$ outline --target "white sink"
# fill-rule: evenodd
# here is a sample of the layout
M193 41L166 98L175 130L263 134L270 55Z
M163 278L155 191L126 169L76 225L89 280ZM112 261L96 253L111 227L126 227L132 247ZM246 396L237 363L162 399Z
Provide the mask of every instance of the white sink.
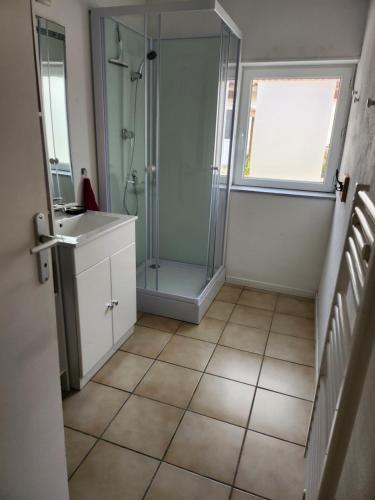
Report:
M89 211L78 215L65 215L67 214L58 215L55 220L55 231L57 236L62 244L78 246L88 242L121 225L134 221L136 217L129 215L124 215L102 212Z

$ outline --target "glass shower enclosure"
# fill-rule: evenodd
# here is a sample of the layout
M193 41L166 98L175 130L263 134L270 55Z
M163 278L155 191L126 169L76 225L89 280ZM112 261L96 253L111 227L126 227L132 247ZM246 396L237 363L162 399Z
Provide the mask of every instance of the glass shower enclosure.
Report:
M100 205L102 210L136 216L137 282L138 308L144 311L198 323L225 279L224 257L227 214L232 158L232 151L241 33L216 0L184 1L92 9L91 14L92 48Z

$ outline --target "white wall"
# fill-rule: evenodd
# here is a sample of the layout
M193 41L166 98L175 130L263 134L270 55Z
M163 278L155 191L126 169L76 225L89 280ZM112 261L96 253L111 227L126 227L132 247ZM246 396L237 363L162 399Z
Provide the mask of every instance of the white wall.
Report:
M360 101L352 106L342 164L342 171L350 175L350 188L347 204L337 203L334 215L333 224L327 256L319 290L318 300L319 335L321 339L325 334L337 276L339 258L343 250L345 233L352 207L352 198L356 182L370 185L370 197L375 200L375 144L374 140L375 132L375 108L367 108L366 103L367 98L375 96L375 0L371 0L361 60L358 67L355 86L360 96ZM375 479L374 470L375 442L375 405L374 388L375 366L375 346L373 346L359 407L335 498L339 500L369 500L374 498Z
M248 286L274 290L299 295L313 296L318 286L328 238L333 208L334 204L331 200L327 200L268 195L268 194L232 192L230 206L227 251L227 280Z
M351 176L347 204L337 203L334 214L332 230L323 274L319 289L319 321L318 328L321 339L326 329L333 295L335 287L339 263L339 257L342 251L346 230L350 215L353 195L356 183L373 184L375 180L374 174L375 154L374 136L375 132L375 108L368 109L366 103L367 97L374 97L375 79L374 59L375 55L375 5L373 0L371 7L362 56L358 67L355 84L355 88L359 91L360 101L352 106L348 126L341 168L342 172ZM375 185L371 189L375 192Z
M244 279L243 284L304 295L313 295L317 290L322 270L334 205L334 201L304 198L277 197L273 195L231 192L227 255L227 279L232 280ZM360 55L367 10L368 0L316 0L312 2L308 0L220 0L223 6L243 31L242 60L247 61L340 58L356 57Z
M360 55L368 4L368 0L218 0L242 30L244 34L242 60L276 60L295 59L355 57Z

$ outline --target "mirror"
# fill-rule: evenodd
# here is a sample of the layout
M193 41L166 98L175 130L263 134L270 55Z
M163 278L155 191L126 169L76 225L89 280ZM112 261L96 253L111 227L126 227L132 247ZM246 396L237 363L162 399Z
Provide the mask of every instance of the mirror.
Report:
M37 29L39 49L39 59L41 80L43 108L48 157L53 200L54 205L70 203L75 201L69 137L66 83L65 31L64 27L41 17L37 17Z

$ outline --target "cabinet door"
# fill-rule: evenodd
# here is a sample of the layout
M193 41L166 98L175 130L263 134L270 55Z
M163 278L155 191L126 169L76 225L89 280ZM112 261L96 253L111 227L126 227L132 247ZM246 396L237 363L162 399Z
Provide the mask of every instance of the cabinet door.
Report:
M112 298L115 304L113 310L113 331L114 343L128 330L133 326L136 321L136 273L135 250L135 243L111 256L111 270Z
M110 264L109 257L96 265L76 276L76 285L79 332L81 365L81 375L84 376L100 359L113 346L112 331L112 316L111 309L107 307L111 302L110 269Z

